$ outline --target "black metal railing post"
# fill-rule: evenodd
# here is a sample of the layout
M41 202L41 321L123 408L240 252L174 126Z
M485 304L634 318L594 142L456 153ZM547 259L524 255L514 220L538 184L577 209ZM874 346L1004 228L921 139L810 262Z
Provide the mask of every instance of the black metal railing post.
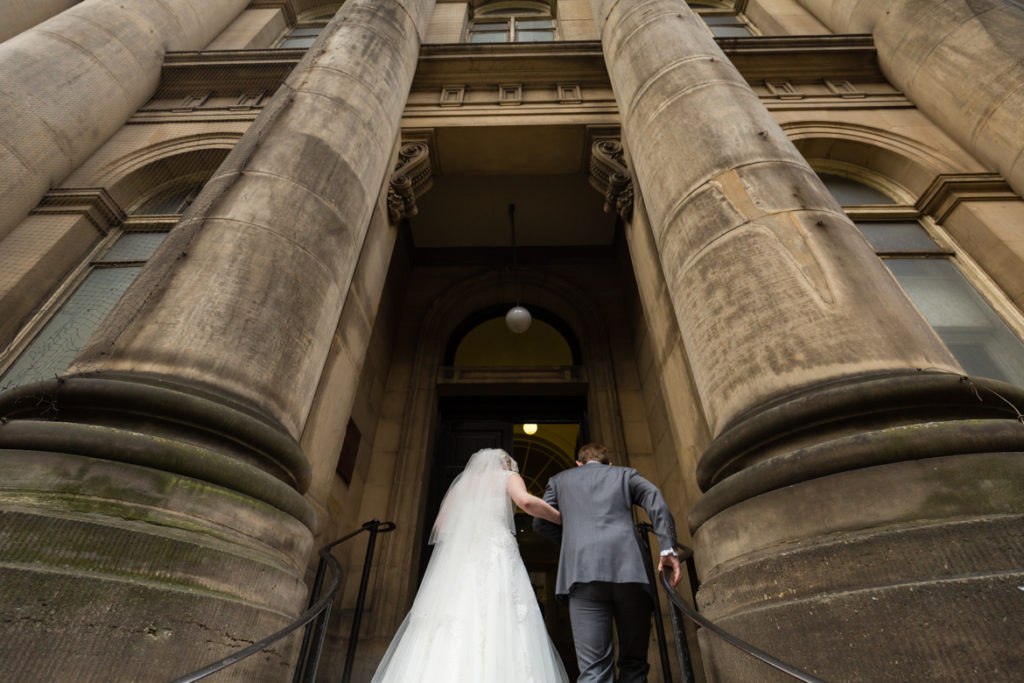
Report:
M356 607L351 629L342 679L342 683L349 683L351 675L361 622L370 575L372 563L372 557L375 546L377 534L381 531L390 531L394 529L394 524L390 522L380 522L376 519L363 525L363 529L368 529L370 533L364 563Z
M648 523L638 523L637 527L642 548L642 553L651 588L654 614L654 620L664 683L672 683L673 679L671 668L662 612L658 595L658 589L655 571L651 554L652 548L649 535L654 527ZM691 666L683 667L683 658L680 658L681 673L685 683L693 683L694 679ZM680 652L679 645L680 634L676 631L675 635L677 656ZM687 652L686 663L689 666L689 657ZM672 604L670 600L668 603L671 610ZM685 642L685 632L682 636Z
M324 612L330 613L330 602L318 616L314 628L309 625L304 629L303 638L293 677L293 683L302 683L306 679L308 667L307 662L314 631L319 629ZM320 550L320 557L309 600L310 609L319 599L327 563L324 555L325 551L329 553L331 548L337 543L353 536L351 534L331 544Z

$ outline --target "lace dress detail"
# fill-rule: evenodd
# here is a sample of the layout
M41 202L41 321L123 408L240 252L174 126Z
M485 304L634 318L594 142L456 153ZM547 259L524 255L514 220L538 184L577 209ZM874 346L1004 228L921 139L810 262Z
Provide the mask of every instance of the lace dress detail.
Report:
M448 510L449 515L473 513L473 519L459 518L442 529L413 606L397 632L372 681L378 683L568 683L567 676L548 634L511 528L512 506L506 492L508 472L495 473L496 480L487 485L498 493L476 501L471 509Z

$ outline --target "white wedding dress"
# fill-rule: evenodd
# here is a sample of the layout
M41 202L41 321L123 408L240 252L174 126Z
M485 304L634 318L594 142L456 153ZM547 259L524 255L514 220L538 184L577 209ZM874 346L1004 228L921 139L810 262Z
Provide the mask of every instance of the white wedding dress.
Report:
M506 489L515 464L502 449L487 449L475 453L446 495L432 533L434 551L412 607L396 633L373 678L373 683L569 683L560 659L548 635L514 536L512 504Z

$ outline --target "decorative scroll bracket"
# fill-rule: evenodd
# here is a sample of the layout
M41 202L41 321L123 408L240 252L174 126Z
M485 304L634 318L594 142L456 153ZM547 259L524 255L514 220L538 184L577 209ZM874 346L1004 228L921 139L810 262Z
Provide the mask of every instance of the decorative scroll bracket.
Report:
M404 218L415 216L418 212L416 199L432 187L432 170L430 162L429 148L427 142L417 141L404 143L399 151L398 160L391 178L387 200L390 221L395 225Z
M590 184L605 196L604 210L607 214L615 211L624 220L629 221L632 216L634 192L631 173L625 161L623 147L619 139L604 138L593 142L590 167Z

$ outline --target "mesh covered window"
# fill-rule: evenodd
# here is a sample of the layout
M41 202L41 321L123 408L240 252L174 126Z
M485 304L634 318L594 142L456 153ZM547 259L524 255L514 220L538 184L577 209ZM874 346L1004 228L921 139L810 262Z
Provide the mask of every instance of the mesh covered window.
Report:
M48 318L0 377L0 390L47 379L63 374L87 343L164 240L173 221L165 217L181 214L195 198L205 180L192 178L166 186L138 203L129 211L130 219L119 229L111 233L102 247L71 276L72 285L64 287L51 306Z
M85 345L140 271L142 266L117 268L98 268L91 270L82 283L60 307L0 380L0 389L4 390L16 386L46 379L62 374Z

